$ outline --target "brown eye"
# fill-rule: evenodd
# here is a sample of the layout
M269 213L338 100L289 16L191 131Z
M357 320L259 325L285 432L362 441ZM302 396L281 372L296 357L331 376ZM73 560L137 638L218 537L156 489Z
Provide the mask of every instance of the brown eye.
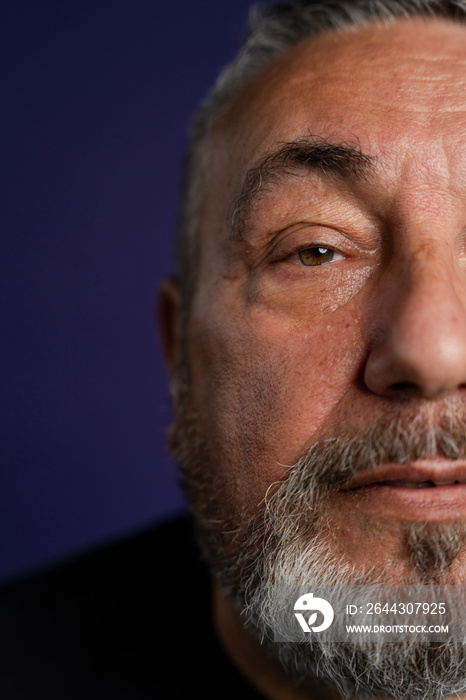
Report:
M335 251L324 247L312 247L299 252L298 255L301 262L307 266L313 266L320 265L331 262L335 256Z

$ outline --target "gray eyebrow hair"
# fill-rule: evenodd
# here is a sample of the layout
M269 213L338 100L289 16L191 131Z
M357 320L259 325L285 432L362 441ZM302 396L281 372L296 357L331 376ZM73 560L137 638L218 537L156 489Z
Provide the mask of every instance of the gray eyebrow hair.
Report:
M338 176L344 179L357 179L366 178L374 168L376 157L362 153L359 143L355 146L345 142L330 142L318 136L311 135L306 138L280 144L279 148L266 155L259 163L248 170L240 193L230 209L230 239L242 240L247 217L257 200L266 193L268 186L276 184L285 177L297 176L296 168L302 168L331 176Z

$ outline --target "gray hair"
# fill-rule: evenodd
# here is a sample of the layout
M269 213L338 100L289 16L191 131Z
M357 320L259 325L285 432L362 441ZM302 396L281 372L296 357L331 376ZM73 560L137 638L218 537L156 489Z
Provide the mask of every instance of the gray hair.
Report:
M320 0L300 0L288 4L278 3L253 7L250 12L246 38L235 58L221 73L193 120L189 135L179 220L176 251L178 274L182 290L185 314L195 289L199 258L199 214L202 191L202 178L205 171L205 143L212 127L221 112L246 83L276 58L303 40L321 35L326 32L359 26L372 22L386 22L414 17L438 17L461 23L466 22L466 0Z

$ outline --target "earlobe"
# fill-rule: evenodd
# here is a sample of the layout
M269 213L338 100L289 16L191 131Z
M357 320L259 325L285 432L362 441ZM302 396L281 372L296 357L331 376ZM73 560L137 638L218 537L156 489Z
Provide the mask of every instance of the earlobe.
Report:
M181 292L178 281L174 277L164 281L159 288L157 302L158 319L161 337L163 353L168 370L172 377L176 368L179 356L180 344L181 302Z

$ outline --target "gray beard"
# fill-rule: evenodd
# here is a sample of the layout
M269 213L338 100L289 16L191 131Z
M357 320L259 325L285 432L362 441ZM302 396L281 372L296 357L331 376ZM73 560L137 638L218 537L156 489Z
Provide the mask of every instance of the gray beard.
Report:
M466 692L466 646L459 640L437 643L412 638L407 642L366 642L361 638L360 643L323 642L304 644L297 642L271 642L273 619L283 587L296 589L304 583L322 585L390 582L389 566L356 571L354 566L333 554L322 543L321 535L330 525L326 519L326 506L333 493L345 487L360 470L386 462L404 463L437 457L452 459L466 458L466 419L453 401L436 422L406 417L375 425L367 432L323 440L304 450L299 460L289 468L275 491L269 495L253 518L244 518L245 513L222 498L222 485L217 476L207 437L200 433L197 417L189 408L189 399L178 404L175 438L175 452L179 461L186 491L196 519L200 544L213 571L245 620L268 649L279 657L295 683L305 688L307 678L318 678L337 688L344 698L389 696L409 700L429 700L444 698ZM463 552L466 541L466 526L462 520L451 523L406 523L404 543L413 578L405 583L463 583L448 578L453 562Z
M379 430L375 443L369 434L362 449L360 438L344 442L339 438L313 446L289 471L274 494L268 499L265 510L249 530L240 556L220 573L220 577L247 622L259 635L263 643L273 648L296 683L305 686L309 677L318 678L336 687L344 698L385 696L415 700L430 700L450 697L466 691L466 646L452 635L445 643L426 642L424 638L412 636L408 641L395 643L380 637L377 642L367 642L363 636L350 643L320 640L303 644L299 642L272 642L278 611L290 606L289 594L303 588L330 587L344 591L346 585L391 583L390 565L356 570L350 562L332 553L321 534L332 527L325 517L325 506L335 487L343 488L360 465L368 465L364 452L368 446L374 458L379 459L382 446ZM459 582L449 576L453 562L463 552L466 541L466 523L459 521L450 523L411 523L406 525L404 544L412 575L404 583L426 585ZM392 424L388 429L400 449L399 435L403 435L403 451L398 453L398 461L410 461L409 454L426 459L427 435L401 430L399 425ZM434 446L437 454L453 453L451 441L443 442L440 432ZM460 431L462 446L457 443L454 454L465 451L464 431Z

